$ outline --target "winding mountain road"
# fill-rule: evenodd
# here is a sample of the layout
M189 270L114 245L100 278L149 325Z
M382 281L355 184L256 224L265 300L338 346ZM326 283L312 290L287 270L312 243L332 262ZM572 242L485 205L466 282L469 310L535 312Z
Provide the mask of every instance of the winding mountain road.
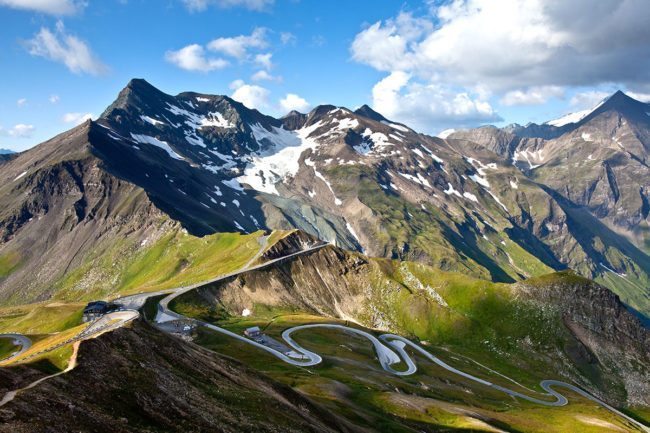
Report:
M20 346L20 349L14 352L8 356L0 360L0 362L7 362L12 360L19 356L27 350L32 344L30 339L24 335L16 333L8 333L4 334L0 334L0 338L12 339L14 346Z
M309 324L296 326L283 331L282 338L297 356L290 356L273 348L213 324L189 318L169 309L169 303L179 296L199 287L244 273L269 267L281 261L317 250L328 244L319 245L252 267L245 267L238 271L214 279L208 282L178 289L160 301L155 322L160 323L175 320L190 321L265 351L291 365L302 367L314 366L322 362L321 356L300 346L292 337L293 333L307 329L334 329L360 336L370 341L375 349L379 363L384 370L394 375L405 376L414 374L417 370L415 362L406 351L407 347L450 372L482 385L501 391L513 397L546 406L563 406L568 404L568 399L553 388L564 388L574 392L598 404L619 416L646 433L650 433L650 428L576 386L568 383L556 380L542 380L539 385L545 392L539 395L554 400L546 400L530 396L493 383L453 367L415 343L399 335L385 334L376 337L370 333L356 328L335 324ZM398 371L391 366L404 362L406 369ZM498 374L513 382L515 380L499 373Z
M574 385L556 380L543 380L539 386L546 392L538 394L554 400L545 400L527 395L493 383L453 367L410 340L398 335L384 334L378 337L361 329L330 323L300 325L283 330L282 339L293 351L285 353L213 324L186 317L169 309L169 303L179 296L197 288L245 273L270 267L281 261L318 250L329 244L321 244L254 266L250 266L265 250L267 237L260 239L260 250L241 270L220 276L211 280L187 286L155 292L143 293L120 298L113 302L129 309L108 314L95 321L65 344L75 341L75 355L80 341L91 338L122 326L138 317L137 309L141 308L147 299L151 297L167 294L159 303L155 322L160 323L176 320L182 320L192 322L265 351L291 365L302 367L316 366L322 362L321 356L300 346L291 336L296 332L308 329L332 329L359 336L370 341L374 348L380 365L385 371L398 376L407 376L416 373L417 367L414 361L406 351L407 347L448 371L484 386L490 387L514 397L545 406L563 406L568 404L568 399L553 388L564 388L580 395L598 404L619 416L646 433L650 433L650 428ZM2 334L0 337L13 338L21 343L21 350L11 356L12 359L25 351L32 344L27 338L19 334ZM74 359L65 371L41 379L22 389L28 389L49 378L58 376L74 368ZM10 402L19 390L9 392L0 402L0 406ZM392 366L403 362L406 368L398 371ZM515 381L499 373L508 380Z

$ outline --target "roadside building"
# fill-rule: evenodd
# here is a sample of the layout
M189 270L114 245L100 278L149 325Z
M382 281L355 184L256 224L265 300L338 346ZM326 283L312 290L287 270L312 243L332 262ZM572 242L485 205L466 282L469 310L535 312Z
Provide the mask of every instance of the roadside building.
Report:
M253 327L248 328L244 331L244 335L250 338L255 339L256 339L261 337L261 331L259 327L257 325Z
M102 316L108 313L117 309L116 305L103 301L93 301L88 303L84 309L82 318L83 322L89 322L93 321Z

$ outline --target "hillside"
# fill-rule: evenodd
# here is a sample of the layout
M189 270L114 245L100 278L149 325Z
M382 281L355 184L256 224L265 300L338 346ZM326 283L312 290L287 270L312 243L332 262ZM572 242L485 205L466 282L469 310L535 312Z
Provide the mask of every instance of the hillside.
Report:
M78 355L79 366L71 372L18 395L11 405L0 410L0 432L50 432L88 431L139 432L162 431L277 432L344 432L361 431L348 427L335 416L288 387L273 381L236 362L168 336L143 323L136 323L132 329L122 329L83 344ZM1 369L0 374L4 384L30 375L29 369Z

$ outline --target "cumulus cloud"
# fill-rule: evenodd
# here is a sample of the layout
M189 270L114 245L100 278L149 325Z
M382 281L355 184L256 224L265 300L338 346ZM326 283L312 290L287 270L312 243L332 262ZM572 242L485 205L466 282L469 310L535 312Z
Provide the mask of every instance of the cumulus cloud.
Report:
M71 15L81 11L86 5L86 1L68 0L0 0L0 6L4 6L15 9L26 10L59 16L66 15Z
M612 92L608 92L595 90L581 92L574 94L570 100L570 105L575 108L580 109L586 109L591 108L598 104L604 99L611 95Z
M565 92L564 88L560 86L541 86L520 90L513 90L508 92L501 98L500 102L504 105L508 106L525 105L540 105L546 103L551 97L559 98L563 97Z
M254 58L254 63L255 63L259 66L267 70L270 70L273 66L272 59L271 61L272 55L271 53L265 53L263 54L257 54Z
M73 112L64 114L63 119L62 117L63 122L78 125L83 123L86 121L95 117L92 113L84 113Z
M172 50L165 52L165 60L184 70L192 71L207 72L219 69L223 69L229 65L228 61L221 58L207 57L204 48L197 44L192 44L175 51Z
M175 51L167 51L164 57L167 61L185 70L207 72L224 68L230 65L230 61L222 57L228 57L243 62L249 62L269 71L273 66L271 53L254 53L255 50L261 50L267 48L269 44L267 38L267 29L259 27L254 29L250 35L241 35L230 37L221 37L214 39L204 46L199 44L192 44ZM260 74L256 79L261 80L275 78L268 74L264 75ZM208 52L215 53L214 57Z
M259 70L252 75L251 78L254 81L282 81L282 77L272 75L265 70Z
M0 135L10 136L16 138L30 138L35 128L32 124L24 124L20 123L22 124L17 124L12 127L8 129L4 129L4 128L0 126Z
M408 99L414 107L417 96L414 92L418 87L429 94L466 94L474 107L468 110L469 118L494 117L483 105L492 97L497 97L503 105L522 105L541 104L554 97L560 97L571 87L588 87L614 83L646 94L645 88L650 88L650 11L645 0L577 0L569 2L557 0L451 0L443 2L431 2L429 12L419 16L403 12L392 18L371 24L356 35L350 47L352 59L390 75L400 71L409 74L409 84L388 98ZM436 121L444 111L437 102L434 109L429 109L429 121ZM423 117L425 113L412 113L414 117Z
M52 94L48 99L50 103L55 104L59 102L60 98L58 95L54 94Z
M642 102L650 103L650 93L645 93L629 91L625 93L631 97Z
M31 39L26 41L25 45L31 55L43 57L56 62L62 63L71 71L77 74L86 73L94 75L98 75L107 72L108 68L95 56L89 46L83 41L77 37L67 33L62 21L58 21L54 31L44 27Z
M579 0L570 2L532 0L455 0L432 8L433 17L417 18L403 12L396 18L374 24L357 35L352 45L352 55L355 60L385 71L402 70L413 72L424 78L467 86L480 82L497 91L508 91L530 86L592 85L605 82L619 82L628 83L647 82L650 63L650 28L647 24L650 17L650 10L644 0L600 1Z
M285 112L289 112L295 110L301 112L306 112L310 109L311 105L308 101L296 94L289 93L279 101L280 105Z
M426 84L413 80L411 74L401 71L395 71L377 83L372 89L373 108L388 117L410 125L417 129L431 133L442 125L461 127L487 122L497 122L503 120L487 101L482 100L479 95L472 94L466 91L457 91L447 86L432 83Z
M233 37L221 37L213 40L207 44L207 48L212 51L222 53L240 60L245 60L248 56L248 52L250 48L259 49L264 49L269 45L266 37L267 33L267 29L259 27L261 28L255 28L250 35L241 35Z
M193 12L200 12L206 10L208 7L213 6L221 8L225 8L242 7L250 10L261 11L265 10L270 6L274 4L274 0L181 0L187 9Z
M240 102L249 108L261 110L267 107L270 93L268 89L257 85L247 84L241 80L236 80L230 84L230 88L234 90L231 96L233 99Z
M27 103L27 99L25 98L21 98L17 100L16 103L18 107L24 107Z

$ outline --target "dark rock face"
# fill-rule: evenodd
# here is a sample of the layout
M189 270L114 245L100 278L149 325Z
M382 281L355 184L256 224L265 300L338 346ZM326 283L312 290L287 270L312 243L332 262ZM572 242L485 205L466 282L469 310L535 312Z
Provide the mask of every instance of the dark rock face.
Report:
M608 374L621 376L626 390L621 395L619 390L619 401L626 401L630 404L649 405L650 385L646 379L647 373L643 366L650 366L650 330L644 326L640 319L630 312L615 294L594 282L575 276L566 278L558 278L544 277L519 284L518 291L524 299L534 300L541 309L551 309L561 316L565 325L579 344L573 359L575 363L584 367L597 365L602 371L598 379L603 387L608 387L605 379Z
M350 432L355 430L346 426L330 413L289 388L274 382L235 362L198 347L167 336L143 323L135 323L132 329L122 329L81 344L77 368L68 373L42 383L37 387L20 393L10 404L0 410L0 432L95 432L99 431L130 432L168 431L173 432ZM26 375L27 371L2 371L16 377Z

